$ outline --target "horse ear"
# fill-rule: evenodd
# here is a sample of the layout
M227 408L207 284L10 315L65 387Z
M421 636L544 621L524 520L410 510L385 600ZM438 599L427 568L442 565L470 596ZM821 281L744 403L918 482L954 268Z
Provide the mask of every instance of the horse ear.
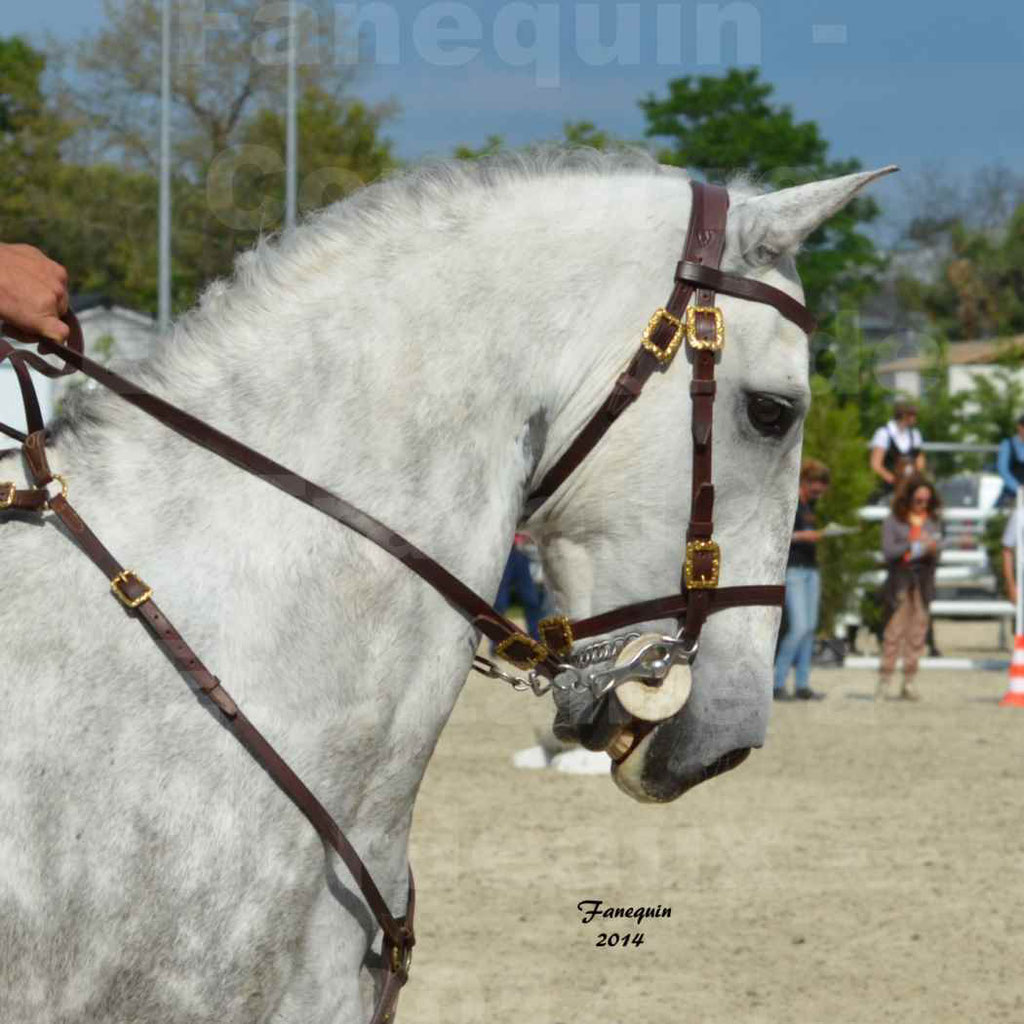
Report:
M783 254L794 254L805 238L842 208L867 184L899 169L894 164L886 167L792 187L772 193L750 197L737 203L730 209L729 222L735 233L737 250L750 266L762 266L772 263Z

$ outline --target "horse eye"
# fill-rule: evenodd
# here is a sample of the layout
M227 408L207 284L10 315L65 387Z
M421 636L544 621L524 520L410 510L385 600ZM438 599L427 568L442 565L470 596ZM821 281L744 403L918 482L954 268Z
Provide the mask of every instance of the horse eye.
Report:
M781 437L786 433L794 421L797 412L791 404L766 394L750 394L747 399L747 411L750 422L759 433L769 437Z

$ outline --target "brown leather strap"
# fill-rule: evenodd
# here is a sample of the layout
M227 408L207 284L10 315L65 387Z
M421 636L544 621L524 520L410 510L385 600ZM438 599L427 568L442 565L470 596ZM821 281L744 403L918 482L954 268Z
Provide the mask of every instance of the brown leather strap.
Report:
M614 631L633 624L667 618L684 618L692 593L683 592L625 606L571 623L573 637L579 640ZM784 601L785 587L781 585L749 585L714 589L702 592L709 595L709 615L728 608L747 606L781 606Z
M176 668L218 709L227 728L344 862L383 931L384 975L381 998L374 1019L390 1020L384 1013L392 1014L399 990L407 979L411 949L415 943L413 927L415 892L411 868L409 872L409 899L405 915L398 920L392 915L368 869L332 816L242 711L214 675L205 666L157 605L146 583L133 572L127 572L61 494L49 500L49 508L57 515L79 547L114 585L114 593L145 624Z
M616 381L610 394L566 450L548 471L526 500L524 514L529 515L542 505L577 468L619 417L639 397L646 382L659 366L659 360L645 348L641 348L634 356L627 368Z
M49 340L39 340L40 352L55 354L177 433L353 530L391 554L428 583L469 619L472 624L497 644L512 638L529 649L532 645L532 639L433 559L400 535L339 497L189 414L94 362L80 352ZM558 668L556 660L548 656L537 668L550 674Z
M687 565L695 577L708 577L716 573L717 552L706 547L690 547L693 541L710 542L712 537L714 493L712 474L713 409L717 386L714 379L716 353L713 349L692 346L712 343L716 340L717 321L712 313L696 312L695 338L687 337L687 350L693 366L690 393L692 407L690 419L693 448L691 480L691 510L686 536L688 551L679 588L688 594L684 624L684 641L695 643L712 607L712 589L687 588ZM728 191L724 187L691 182L693 194L692 230L683 263L718 266L724 250L729 199ZM705 287L698 287L694 299L696 310L714 310L716 294ZM677 276L677 290L693 286Z
M37 395L24 360L25 353L15 349L0 336L0 364L9 360L15 373L21 392L27 427L24 433L9 425L0 422L0 432L13 439L24 443L27 435L43 429L43 419Z
M28 365L47 377L55 378L73 373L75 368L67 364L57 369L30 352L13 348L0 334L0 363L10 361L19 383L26 415L27 428L25 433L0 421L0 433L23 443L27 435L43 430L43 420L37 396L27 369ZM69 327L68 348L81 353L84 347L83 336L77 318L71 313L64 318ZM3 329L9 336L36 344L39 339L12 328L8 325L2 325Z
M762 282L723 272L711 266L685 260L677 264L676 279L691 285L699 285L717 292L774 306L784 316L810 335L816 330L817 321L806 307L781 290Z
M763 283L723 273L717 269L725 239L725 222L728 206L728 192L720 187L691 182L694 200L682 258L677 267L675 287L664 309L680 320L697 286L737 297L770 304L809 334L816 328L816 320L805 307L780 290ZM671 363L662 364L646 347L640 347L606 399L565 451L555 462L526 499L525 514L532 514L550 497L583 461L617 419L639 396L644 386L656 369L666 370ZM672 339L674 329L670 320L662 320L653 332L651 341L664 350ZM696 305L711 305L697 296ZM707 329L698 323L698 331Z
M645 385L656 369L666 370L672 360L663 363L648 347L642 345L624 372L616 381L610 394L566 450L545 474L541 481L527 497L524 512L529 515L536 511L578 467L619 417L640 395ZM649 342L663 352L668 350L674 339L676 328L669 319L660 319L650 333ZM694 289L678 279L665 309L679 319ZM684 259L693 242L694 220L691 214L684 251Z
M47 504L48 496L45 491L35 489L27 490L17 490L12 483L0 481L0 511L11 509L23 511L41 511Z

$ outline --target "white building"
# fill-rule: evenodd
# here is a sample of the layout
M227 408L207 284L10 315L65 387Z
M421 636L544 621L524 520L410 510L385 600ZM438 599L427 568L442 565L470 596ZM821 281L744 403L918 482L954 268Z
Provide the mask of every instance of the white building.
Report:
M145 358L151 354L158 336L157 323L152 317L116 305L108 298L101 296L80 296L71 301L82 328L86 356L104 365L113 357L135 360ZM9 363L0 364L0 420L18 429L24 429L24 414L20 391L15 374ZM62 391L76 377L70 376L54 380L31 372L45 419L49 421L57 411ZM0 434L0 450L17 447L17 443Z
M981 377L993 378L996 371L1003 367L996 360L1010 350L1021 355L1021 365L1012 371L1024 385L1024 335L980 341L957 342L949 344L948 357L949 389L954 394L971 390L974 381ZM895 360L879 365L877 369L882 383L902 395L920 397L922 393L922 375L933 364L930 356L915 356Z

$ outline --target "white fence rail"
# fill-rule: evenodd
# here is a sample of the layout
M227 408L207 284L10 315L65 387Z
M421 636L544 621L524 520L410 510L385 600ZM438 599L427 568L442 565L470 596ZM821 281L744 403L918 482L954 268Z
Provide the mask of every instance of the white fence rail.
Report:
M1005 648L1007 627L1017 613L1017 608L1009 601L995 595L998 591L997 566L994 574L986 551L979 548L967 549L948 548L941 551L936 576L936 583L942 590L969 587L993 591L992 597L937 598L930 603L931 615L942 618L1000 620L999 642ZM939 657L922 659L919 666L923 669L969 670L987 669L1005 671L1008 661L999 658L983 659ZM944 522L982 524L995 515L1006 515L1007 509L953 508L942 510ZM866 523L883 521L890 511L886 506L869 506L859 510L859 518ZM878 656L848 656L843 663L848 668L878 669ZM858 588L858 599L864 587L879 587L884 581L887 572L881 568L865 574L861 577L862 588ZM1018 577L1021 577L1023 559L1018 559ZM1019 494L1018 505L1022 503Z

